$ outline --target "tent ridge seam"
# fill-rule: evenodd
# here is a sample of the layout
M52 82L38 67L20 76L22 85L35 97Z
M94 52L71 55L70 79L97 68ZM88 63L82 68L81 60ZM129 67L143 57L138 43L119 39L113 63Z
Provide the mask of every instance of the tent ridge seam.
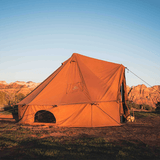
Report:
M87 91L89 96L89 100L91 101L91 96L90 95L87 87L84 79L81 71L78 63L77 57L75 56L77 62L78 70L79 68L80 77L81 77Z

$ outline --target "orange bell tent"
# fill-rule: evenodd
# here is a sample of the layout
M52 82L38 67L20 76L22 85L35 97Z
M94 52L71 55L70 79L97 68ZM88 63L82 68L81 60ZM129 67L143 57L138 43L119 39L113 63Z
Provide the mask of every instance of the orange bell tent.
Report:
M61 126L74 127L94 127L111 126L115 126L120 125L120 117L123 116L125 117L129 115L129 111L126 103L127 97L125 75L125 68L123 65L104 61L88 57L75 53L67 60L53 73L34 90L24 99L18 104L18 114L20 123L33 124L35 121L35 117L36 113L42 110L50 112L54 115L55 119L55 125Z

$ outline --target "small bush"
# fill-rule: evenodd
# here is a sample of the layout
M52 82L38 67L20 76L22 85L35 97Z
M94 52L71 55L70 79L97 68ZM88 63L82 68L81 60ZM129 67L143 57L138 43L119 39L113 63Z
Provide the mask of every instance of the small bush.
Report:
M127 101L127 105L130 110L132 107L132 106L130 101Z
M127 105L129 109L135 108L138 109L150 110L151 112L152 108L152 107L146 104L137 104L133 102L127 101Z
M21 101L25 98L25 95L22 93L18 93L20 94L15 95L15 99L16 103L20 102Z
M156 111L156 113L160 113L160 103L159 101L156 105L155 113Z
M157 107L155 110L156 113L160 113L160 107Z
M1 91L0 92L0 105L2 105L2 106L6 104L7 104L6 95L6 93Z
M136 109L140 109L140 105L133 102L127 101L127 105L129 109L136 108Z
M8 112L12 113L12 110L14 110L13 107L12 107L8 105L7 105L3 107L4 109L4 111L8 111Z
M146 110L152 110L152 107L146 104L142 104L143 108Z

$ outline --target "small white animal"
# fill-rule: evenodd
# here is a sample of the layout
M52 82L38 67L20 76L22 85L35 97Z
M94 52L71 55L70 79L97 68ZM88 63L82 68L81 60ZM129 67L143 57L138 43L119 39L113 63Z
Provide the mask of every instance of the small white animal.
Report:
M127 122L134 122L135 121L135 117L130 115L126 118L127 120Z

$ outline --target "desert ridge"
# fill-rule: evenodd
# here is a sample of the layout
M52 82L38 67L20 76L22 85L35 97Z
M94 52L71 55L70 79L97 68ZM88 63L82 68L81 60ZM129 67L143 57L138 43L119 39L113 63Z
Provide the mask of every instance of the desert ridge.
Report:
M20 97L20 99L19 100L26 96L40 84L41 83L37 83L30 81L29 82L19 81L8 83L5 81L0 81L0 107L3 107L7 105L14 104L18 101L14 100L17 98L15 97Z
M17 93L24 93L22 94L27 95L29 93L39 85L41 83L38 83L30 81L26 82L22 81L19 81L8 83L4 81L0 81L0 91L10 94L8 93L14 93L12 94Z
M4 88L2 89L7 88L15 88L24 87L25 89L25 87L29 88L33 88L37 87L40 83L38 83L30 81L26 82L22 81L19 81L8 83L5 81L0 81L0 89Z
M128 100L133 102L137 104L146 104L154 108L156 108L158 103L159 101L160 103L160 85L156 85L151 87L148 87L143 84L135 86L130 87L128 86L127 85Z
M135 86L130 87L128 86L127 85L128 100L137 104L146 104L154 108L156 108L156 106L160 100L160 85L156 85L151 87L148 87L143 84ZM5 81L0 81L0 91L13 96L16 94L22 93L25 97L28 94L40 84L41 83L38 83L30 81L26 82L22 81L19 81L8 83Z

